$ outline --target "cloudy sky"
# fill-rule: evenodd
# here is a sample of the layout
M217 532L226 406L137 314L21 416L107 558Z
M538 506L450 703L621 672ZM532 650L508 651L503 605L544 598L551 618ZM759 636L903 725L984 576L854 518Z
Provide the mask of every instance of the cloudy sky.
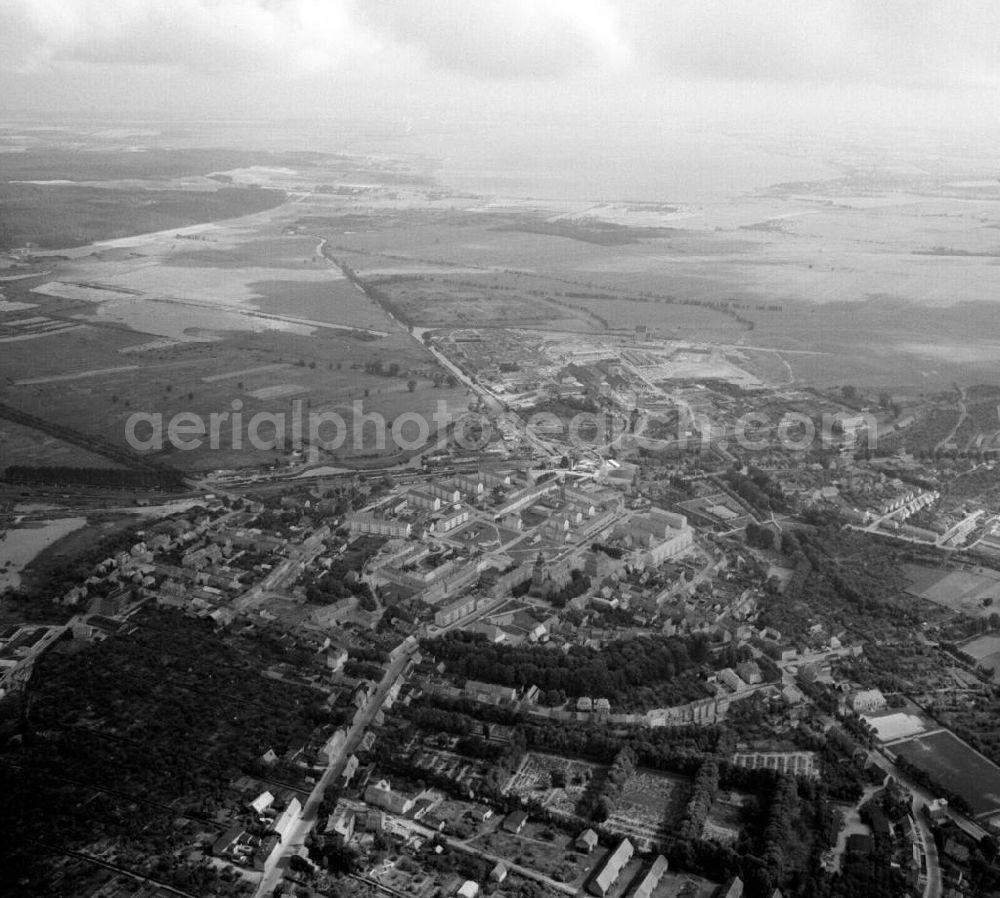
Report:
M401 115L484 110L544 117L700 114L727 122L774 119L832 123L865 121L982 130L996 124L1000 98L1000 3L995 0L4 0L0 5L0 107L5 113L61 111L100 114L275 116Z

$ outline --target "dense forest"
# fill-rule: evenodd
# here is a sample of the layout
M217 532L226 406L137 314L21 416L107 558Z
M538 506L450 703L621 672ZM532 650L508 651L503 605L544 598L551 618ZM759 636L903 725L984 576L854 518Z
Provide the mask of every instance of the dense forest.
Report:
M125 866L183 888L225 890L214 869L178 859L171 853L203 833L219 835L219 811L227 806L229 784L269 748L279 753L302 743L324 716L316 692L261 676L255 640L219 638L210 624L171 611L144 609L129 621L128 631L94 644L63 642L39 659L25 696L9 696L0 703L0 778L7 836L4 882L25 884L19 895L51 894L56 867L49 859L64 850L85 850L99 841L113 845Z

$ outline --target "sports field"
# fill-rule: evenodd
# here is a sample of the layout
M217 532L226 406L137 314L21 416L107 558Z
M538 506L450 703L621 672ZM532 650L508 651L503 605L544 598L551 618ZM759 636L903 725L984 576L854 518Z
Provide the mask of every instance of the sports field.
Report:
M970 804L976 817L1000 812L1000 768L973 750L948 730L940 730L895 744L893 750L924 770L944 787L962 796Z

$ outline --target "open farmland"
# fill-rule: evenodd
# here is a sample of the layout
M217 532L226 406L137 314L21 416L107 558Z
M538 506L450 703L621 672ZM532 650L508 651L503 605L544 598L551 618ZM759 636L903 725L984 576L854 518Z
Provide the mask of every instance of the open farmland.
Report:
M32 243L48 249L85 245L93 241L249 214L279 205L285 198L283 192L270 190L253 190L224 187L209 191L122 189L64 184L25 184L3 183L0 189L0 249Z
M287 192L290 201L222 221L170 224L163 230L17 260L17 280L4 280L0 319L2 401L31 412L40 410L81 431L119 436L132 412L222 414L239 398L246 414L287 412L295 398L307 409L346 412L359 400L390 419L405 411L432 412L443 398L453 410L469 404L465 391L432 387L440 367L406 326L511 328L559 333L634 335L642 327L650 339L722 342L726 359L770 383L938 385L996 364L995 309L990 300L1000 242L992 236L1000 195L966 187L952 176L909 193L892 174L879 195L879 174L867 173L862 191L850 173L829 184L787 186L759 194L700 206L493 200L436 190L400 160L265 154L264 159L221 153L90 155L76 163L69 153L16 158L23 180L86 179L87 188L178 190L191 201L222 183L253 194L255 184ZM170 463L199 470L274 461L275 452L170 452ZM988 402L956 437L967 443L987 434ZM957 411L941 409L926 439L944 439L957 421ZM966 609L982 596L962 588L931 600ZM350 282L335 259L387 298L378 303ZM364 371L372 361L398 365L398 377L382 377ZM24 462L22 445L11 443L5 462ZM923 424L905 435L908 448Z
M976 571L951 571L907 565L904 572L913 580L907 591L914 595L954 611L974 616L987 616L995 611L994 604L1000 596L1000 574L987 569L980 569Z
M960 645L961 650L975 659L979 666L992 670L994 681L1000 676L1000 636L988 634L973 639Z
M231 421L224 423L217 451L206 444L203 448L182 452L171 448L163 457L185 469L206 470L244 466L276 459L275 451L255 451L248 438L249 423L258 413L283 416L290 423L291 400L301 400L303 412L335 412L348 426L348 439L327 461L352 455L385 454L374 442L374 424L363 429L364 442L355 447L351 435L356 406L366 413L378 413L389 423L403 412L416 412L431 421L441 402L455 416L465 409L469 401L464 388L435 387L428 375L434 368L420 345L405 335L374 344L343 337L321 340L289 335L256 335L234 342L186 343L117 357L127 363L106 369L86 369L57 373L59 358L48 357L45 376L7 388L7 403L26 410L43 409L47 418L85 433L103 435L113 442L124 443L126 423L135 412L159 415L165 423L180 412L192 412L208 422L211 415L242 409L242 449L233 443ZM79 365L87 364L108 331L99 330L94 340L72 345ZM391 377L365 373L364 364L375 359L400 365L400 376ZM19 444L9 446L6 461L14 464ZM259 433L266 440L272 432L265 422ZM119 341L128 335L122 331L109 332ZM413 393L407 386L410 378L417 382ZM334 432L326 428L321 436L332 437ZM74 355L63 355L64 367ZM30 370L30 358L19 369ZM148 430L136 431L144 439Z
M897 174L886 174L881 194L878 176L866 171L862 191L851 176L806 191L792 185L725 203L638 213L626 206L512 201L484 205L467 202L447 217L437 210L415 208L379 209L366 228L358 216L323 223L337 252L348 256L362 278L410 277L437 289L441 301L463 314L458 281L473 279L524 292L528 287L607 318L613 328L627 329L642 324L671 336L742 343L750 349L783 350L794 379L826 385L853 381L874 384L948 385L972 368L986 372L999 347L992 331L1000 246L983 227L1000 215L1000 196L922 180L919 193L906 193ZM627 226L634 215L644 227L629 230L628 240L603 243L590 238L601 220Z
M917 737L892 745L894 753L905 757L946 788L962 796L969 804L977 817L997 813L1000 809L1000 768L973 750L950 731L940 730Z
M31 463L37 465L100 468L118 468L117 464L109 459L34 428L23 425L0 418L0 468L13 459L31 459Z
M184 411L208 420L244 404L243 449L224 426L217 446L180 452L168 445L160 457L183 469L207 470L259 464L277 460L281 453L251 448L245 424L257 414L290 416L292 400L301 400L303 412L336 412L352 433L355 403L391 423L401 412L415 412L430 420L440 406L459 414L470 402L465 389L434 385L445 375L428 351L355 286L321 252L321 238L290 231L280 210L230 221L106 242L90 251L71 250L35 275L4 283L5 305L0 311L0 339L7 339L0 371L6 378L3 401L86 434L99 434L121 445L129 417L138 412L169 419ZM360 445L350 435L341 451L316 458L329 463L353 456L395 458L392 444L380 449L369 426ZM23 440L8 441L5 463L40 463ZM375 362L396 373L385 377L365 370ZM56 453L45 451L42 464L67 463Z

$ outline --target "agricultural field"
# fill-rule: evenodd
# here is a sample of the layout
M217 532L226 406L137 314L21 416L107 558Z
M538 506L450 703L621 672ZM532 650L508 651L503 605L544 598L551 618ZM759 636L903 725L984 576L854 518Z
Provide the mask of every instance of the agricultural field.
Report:
M954 612L976 617L986 617L995 611L994 604L1000 596L1000 574L984 568L974 571L950 571L905 564L904 571L911 580L911 584L906 590L911 594L944 607Z
M961 650L975 659L978 665L993 671L993 678L996 682L1000 676L1000 635L986 634L975 638L958 646Z
M428 351L347 280L334 265L318 254L318 238L283 233L281 226L242 221L132 239L65 262L59 280L44 272L34 279L4 284L8 299L27 298L34 306L28 311L0 311L0 331L31 332L31 339L12 339L5 347L0 376L7 375L2 400L28 412L43 410L51 421L123 444L127 419L137 411L161 416L165 422L179 412L190 412L203 418L232 411L238 399L246 422L256 414L289 415L291 399L300 399L306 411L337 413L353 431L354 402L390 422L405 411L431 418L441 406L459 415L469 404L466 389L434 384L444 374ZM242 451L223 437L218 450L169 451L162 457L185 470L210 470L273 461L274 451L249 449L245 432ZM395 454L378 448L370 434L356 447L352 436L333 461L347 457ZM10 464L38 461L18 441L9 443L4 461ZM365 372L374 361L398 372L392 377ZM27 318L59 326L53 331L16 324Z
M1000 768L980 755L946 729L924 735L915 737L895 744L892 750L898 755L902 755L929 774L932 778L948 789L960 795L968 802L977 817L1000 812Z
M32 464L47 466L62 466L96 468L118 468L117 464L111 460L36 429L9 421L0 418L0 469L16 459L30 459Z
M204 191L128 189L84 186L77 184L23 184L5 183L0 186L0 249L16 247L28 243L51 249L86 245L94 241L250 214L274 207L285 201L282 191L220 187Z
M287 412L293 399L309 409L351 414L355 399L391 420L404 411L433 412L440 398L459 411L471 400L464 390L432 386L438 365L406 326L520 326L541 332L634 334L639 326L658 339L718 342L722 353L766 382L914 386L918 392L984 373L995 360L994 308L984 301L997 274L996 247L982 243L983 199L951 185L922 185L920 194L862 195L850 178L804 192L791 187L719 204L671 206L492 200L432 188L417 160L195 150L125 153L111 145L85 156L36 148L13 161L24 180L69 180L70 186L18 185L45 193L44 208L75 207L79 190L157 196L170 215L101 230L102 242L73 246L90 233L46 239L54 251L7 258L0 302L0 400L79 430L120 440L132 412L222 414L239 398L246 415ZM186 470L202 471L274 462L280 452L223 450L168 452L162 458ZM969 395L969 416L954 437L969 446L993 440L991 396ZM958 422L958 410L940 406L906 432L905 443L943 441ZM371 445L317 459L329 465L404 461ZM338 263L345 263L386 298L376 303L348 280ZM398 364L400 376L386 379L364 371L371 361ZM21 441L10 441L4 462L28 462ZM227 198L252 198L252 206L226 205ZM214 198L202 212L190 212L206 195Z
M959 372L987 371L997 348L988 337L996 249L981 246L982 201L942 186L940 196L895 194L877 201L853 192L849 178L831 185L831 195L803 195L784 189L727 203L644 214L642 227L629 233L630 242L591 240L597 221L628 224L631 211L619 206L520 202L462 205L445 221L438 211L409 208L388 216L384 210L368 230L355 219L329 232L339 251L355 253L359 272L379 276L452 273L441 284L460 279L470 269L486 270L508 288L530 275L538 290L611 319L619 329L644 324L687 337L745 344L751 350L783 350L796 379L821 384L856 382L927 388L927 384L951 385ZM955 252L930 252L936 246L951 246ZM752 322L752 329L736 320L732 312Z

